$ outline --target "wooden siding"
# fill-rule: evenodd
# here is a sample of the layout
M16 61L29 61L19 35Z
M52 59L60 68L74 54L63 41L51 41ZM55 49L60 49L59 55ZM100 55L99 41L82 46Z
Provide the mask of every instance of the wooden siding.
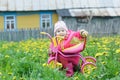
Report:
M18 29L22 29L31 28L39 28L40 22L40 15L39 14L35 14L31 15L27 14L29 15L23 15L17 16L17 25Z
M88 9L82 8L84 9L70 9L68 10L71 16L75 17L76 16L92 16L90 15L97 16L120 16L120 8L95 8L97 9L93 8L94 9L90 8L92 9ZM67 16L65 15L64 14L63 12L63 15L64 16Z
M58 20L58 14L53 14L52 17L52 19L53 27L54 25Z
M106 8L111 8L115 7L117 8L119 7L120 9L120 0L91 0L93 1L89 0L51 0L53 1L49 0L0 0L0 11L29 11L44 10L51 10L64 9L68 9L83 8L104 8L108 7Z
M4 29L4 17L2 16L0 16L0 30L3 31Z
M90 35L103 35L116 34L120 34L120 17L93 17L93 18L90 22L86 23L82 23L77 21L77 18L70 18L66 17L65 19L64 17L64 20L66 23L69 29L76 30L84 29L88 31Z

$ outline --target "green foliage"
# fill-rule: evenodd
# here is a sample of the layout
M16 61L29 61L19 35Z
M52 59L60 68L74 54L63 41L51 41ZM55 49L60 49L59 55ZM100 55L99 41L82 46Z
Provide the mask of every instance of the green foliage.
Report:
M120 38L119 36L114 38L110 37L96 38L90 37L88 41L87 42L86 48L81 54L84 56L92 56L96 58L97 60L97 64L96 62L97 68L97 69L93 71L90 75L87 75L87 76L81 73L76 72L73 76L74 77L67 78L65 75L65 70L61 71L60 70L51 68L47 66L42 65L47 62L48 56L48 49L50 41L46 39L42 39L34 40L35 39L25 41L17 42L0 42L0 80L119 80L120 78L120 42Z

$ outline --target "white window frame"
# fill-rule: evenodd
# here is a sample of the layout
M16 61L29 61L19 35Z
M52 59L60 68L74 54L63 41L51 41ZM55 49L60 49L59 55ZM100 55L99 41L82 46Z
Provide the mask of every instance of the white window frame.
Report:
M16 29L15 22L16 24L15 19L15 15L5 15L5 31L15 31ZM7 19L7 17L13 17L13 19ZM9 30L7 27L7 23L9 26ZM12 22L14 27L12 28L11 24L12 26Z
M42 29L46 29L51 28L51 14L41 14L41 27ZM49 17L45 18L42 16L44 16L47 15ZM43 27L43 23L45 23L45 27ZM49 27L48 24L47 23L49 23Z

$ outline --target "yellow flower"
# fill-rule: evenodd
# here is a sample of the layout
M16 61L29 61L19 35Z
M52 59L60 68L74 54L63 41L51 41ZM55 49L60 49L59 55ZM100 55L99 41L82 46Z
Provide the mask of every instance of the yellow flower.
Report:
M0 77L2 75L1 71L0 73Z
M5 55L5 58L9 58L10 56L9 55Z
M80 79L76 76L75 78L74 76L74 80L78 80Z
M103 55L103 53L96 53L95 57L98 57Z
M114 73L117 75L120 73L118 72Z
M100 63L105 64L104 60L103 62Z
M13 80L16 80L16 76L13 76Z
M44 67L49 65L47 63L43 63L42 66Z
M104 50L110 50L110 48L104 48Z
M109 56L108 53L109 52L101 52L103 53L98 53L94 56L96 57L103 56L101 55Z
M25 79L21 77L20 80L24 80Z
M36 57L34 56L36 55L32 55L32 58Z
M55 62L54 60L52 61L48 64L47 65L49 68L61 68L62 66L62 64L58 62ZM47 64L43 64L43 66L47 66L45 65Z
M7 44L3 44L2 48L5 49L9 48L8 47L8 45Z
M60 68L61 66L62 68L62 64L57 62L56 65L56 66Z
M116 53L120 53L120 48L116 50Z
M4 79L7 77L3 76L3 80Z
M8 75L12 75L13 73L12 72L8 72Z
M109 52L102 52L103 55L108 56L109 56L108 53Z

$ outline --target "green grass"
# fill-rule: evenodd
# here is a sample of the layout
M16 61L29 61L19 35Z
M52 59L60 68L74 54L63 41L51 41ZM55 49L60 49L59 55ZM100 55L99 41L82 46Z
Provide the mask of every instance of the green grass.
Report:
M120 80L120 37L118 36L114 38L110 37L96 38L91 37L87 43L86 48L81 54L84 56L91 56L96 57L97 61L96 66L97 64L97 69L87 76L81 73L77 73L77 72L72 76L74 77L67 78L65 75L65 70L61 71L60 71L57 69L53 69L46 66L43 66L43 64L47 62L48 56L47 51L49 46L49 42L47 39L43 39L33 40L35 39L25 41L17 42L9 42L1 41L0 44L0 80ZM98 55L98 54L102 54L103 55Z

